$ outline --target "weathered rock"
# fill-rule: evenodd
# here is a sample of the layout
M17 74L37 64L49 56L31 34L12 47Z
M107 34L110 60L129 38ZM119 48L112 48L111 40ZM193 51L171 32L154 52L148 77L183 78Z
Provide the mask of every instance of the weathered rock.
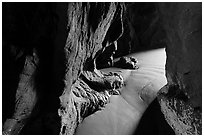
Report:
M3 108L4 114L3 116L4 130L6 134L31 134L38 130L41 127L31 128L43 115L45 115L51 111L57 111L56 107L60 106L59 105L58 97L60 94L59 90L61 85L59 83L63 80L59 78L59 74L63 73L63 58L64 54L59 52L59 46L63 52L63 50L65 39L62 38L67 36L66 27L67 26L60 22L66 22L66 17L67 3L60 4L58 3L3 3L3 45L4 53L3 60L4 64L3 77L5 83L3 83L4 87L3 92ZM37 53L37 59L40 61L33 60L33 49L35 49L35 56ZM54 61L62 64L56 66L53 62L53 58L61 61ZM56 69L61 69L56 73L57 77L54 77L55 73L54 73ZM39 64L36 71L35 65L35 63ZM11 46L11 53L7 51ZM54 56L54 51L59 55ZM20 74L26 72L25 76ZM61 37L57 39L56 35ZM65 4L66 10L64 7Z
M4 44L6 48L9 44L14 46L13 50L16 57L21 56L15 48L18 47L25 49L25 56L29 56L34 48L37 50L39 62L37 76L33 67L29 68L35 61L27 59L28 66L24 66L24 71L28 70L30 75L22 76L16 94L16 100L19 100L15 105L16 109L12 119L8 115L4 128L5 134L19 134L26 123L26 128L22 132L27 134L34 133L35 129L31 127L42 127L47 124L38 121L43 121L42 115L47 115L53 112L58 105L56 99L61 93L63 86L65 86L63 95L60 98L62 107L73 110L67 113L73 114L69 122L77 122L70 124L65 122L71 130L68 129L64 131L64 122L62 125L63 129L60 133L65 134L73 134L75 127L78 121L75 117L78 115L82 120L86 115L78 113L75 113L74 109L82 111L84 113L95 111L100 107L96 106L103 106L107 102L107 98L112 94L119 94L118 90L122 84L122 80L119 75L111 74L100 74L100 72L96 70L96 65L95 60L105 49L117 41L117 40L122 34L123 30L121 18L123 7L121 3L67 3L61 4L51 3L47 4L43 3L37 3L33 4L25 3L13 3L9 4L7 2L3 7L4 14L3 33ZM91 101L87 100L88 96L80 100L86 100L85 104L81 104L74 93L78 93L78 89L75 89L79 83L82 83L82 87L83 92L90 91L92 95ZM27 125L27 121L33 114L33 109L36 103L37 100L37 115L30 120ZM73 100L80 105L85 105L81 107L86 111L75 108L73 102L66 104L71 100ZM64 37L66 37L68 32L67 42L64 46L65 42ZM64 77L65 79L64 85L60 82ZM97 89L93 89L95 84L100 87ZM68 10L68 23L67 21L66 10ZM66 71L63 67L64 61L66 65ZM92 104L88 106L87 102L92 102ZM95 76L91 81L89 77L92 77ZM89 72L91 73L84 73L83 71ZM41 130L37 129L35 130L41 132Z
M168 83L165 87L161 90L158 98L160 102L161 108L169 124L175 130L176 134L201 134L201 129L202 125L201 118L202 96L202 57L202 3L160 3L159 5L161 16L163 20L163 24L167 34L167 46L166 51L167 55L166 68L166 75Z
M126 69L138 69L139 68L137 64L138 64L138 63L137 59L136 59L132 57L121 57L119 60L114 62L114 67L116 67Z
M68 99L67 106L65 107L61 107L58 112L59 114L62 118L61 123L62 125L60 134L74 134L75 131L79 123L80 124L81 123L83 119L98 110L99 110L105 106L109 101L109 99L110 95L114 94L118 94L121 92L117 91L122 87L123 83L123 81L122 77L116 74L109 73L111 74L107 75L103 75L105 74L98 75L97 73L91 72L83 72L83 73L77 81L72 85L71 90L69 96L64 96Z
M161 24L161 19L159 14L157 4L155 3L138 2L134 3L125 3L125 14L123 19L124 23L124 33L118 41L118 51L117 51L115 56L113 57L119 57L124 56L128 54L137 52L143 50L147 50L152 49L161 48L166 46L165 40L166 36L163 26Z
M15 105L15 96L18 85L19 79L19 75L22 71L25 59L25 56L23 51L16 47L11 45L6 45L3 41L4 46L3 44L2 51L2 60L3 58L2 65L2 106L2 112L3 110L2 117L2 123L4 123L7 118L12 116L13 114L14 109Z
M66 64L65 85L63 94L60 96L61 106L58 111L61 118L61 129L60 134L74 134L76 128L78 124L82 121L84 117L92 113L102 107L107 103L109 95L112 92L118 94L112 90L120 88L123 81L119 75L105 75L100 73L100 71L96 70L96 64L95 60L104 50L110 44L117 40L121 35L122 31L115 33L117 35L110 35L111 30L109 33L108 30L113 29L114 25L112 26L110 25L119 19L121 22L121 12L122 8L121 4L117 3L69 3L68 10L68 24L69 32L67 40L65 47L66 60Z
M3 64L8 64L3 70L3 82L8 76L7 83L3 83L3 112L7 113L3 114L4 130L4 134L20 134L22 127L27 126L22 133L34 133L36 127L41 135L41 127L49 129L46 133L51 133L56 134L60 131L59 124L60 120L58 119L49 127L52 118L54 119L58 110L62 122L60 134L73 134L78 124L87 116L102 108L108 101L110 94L120 94L120 89L123 84L122 78L116 74L107 74L99 72L97 69L113 65L113 57L121 56L139 50L164 46L165 30L167 34L167 57L166 74L168 81L168 85L162 89L158 97L167 121L178 134L201 134L201 80L201 59L201 26L201 4L197 3L184 3L158 4L159 12L155 3L137 3L126 6L128 18L122 17L123 10L124 6L120 3L65 3L61 4L51 3L47 4L43 3L14 3L8 4L3 4L3 49L10 50L3 55ZM37 110L39 110L39 114L30 121L29 120L33 115L33 109L36 104L36 100L38 105ZM137 63L133 61L121 60L130 67L134 68ZM121 37L123 30L123 24L122 19L126 19L125 34ZM33 55L33 49L37 50L39 62L35 60L35 55ZM35 63L38 63L37 80L36 77L36 68ZM5 103L9 97L13 102ZM14 105L15 97L18 102ZM16 93L16 97L11 96ZM48 118L43 118L43 116L48 116ZM20 83L18 78L20 74ZM59 95L61 104L59 104ZM15 112L13 113L15 105Z
M29 117L32 112L33 108L34 108L37 101L36 91L34 82L38 64L38 58L36 53L34 52L33 51L33 56L27 56L26 59L25 63L24 68L21 75L20 74L20 79L18 87L16 94L16 98L15 111L11 119L7 119L5 123L4 124L3 130L3 134L19 134L21 130L25 124Z
M96 60L97 68L98 69L106 68L108 67L112 67L113 65L113 57L115 53L117 50L117 43L116 41L114 42L105 48L104 52L101 52L103 53L99 55L99 58L98 56Z
M138 39L139 42L135 44L137 50L145 50L149 49L160 48L165 46L165 33L163 30L163 28L160 23L160 17L158 13L158 9L156 5L156 3L144 3L140 2L142 3L132 3L126 6L129 13L129 17L130 23L135 32L135 35L132 35L132 41L135 41L135 39Z
M116 14L115 12L115 17L114 17L109 29L108 30L104 39L102 43L102 48L99 53L96 59L96 64L97 69L100 69L109 67L113 66L113 57L117 51L118 47L117 42L118 40L122 35L124 31L123 26L122 16L123 14L123 8L121 7L117 7Z
M201 110L194 108L193 107L191 104L187 103L188 99L185 94L181 91L179 91L178 86L176 88L172 87L171 87L166 86L161 89L160 92L164 92L168 91L170 93L165 94L160 94L158 97L161 107L161 111L162 111L168 124L172 127L176 134L184 134L189 135L202 134L202 119ZM177 93L173 94L171 92L176 92ZM172 90L172 88L173 88L173 91ZM173 95L168 95L171 94Z

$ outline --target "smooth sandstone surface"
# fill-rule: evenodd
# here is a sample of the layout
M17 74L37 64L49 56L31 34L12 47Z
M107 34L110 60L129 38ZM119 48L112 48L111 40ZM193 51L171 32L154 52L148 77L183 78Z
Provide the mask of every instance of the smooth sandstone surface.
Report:
M86 118L84 120L79 126L76 131L76 134L82 135L89 134L93 134L97 135L104 134L112 135L117 134L132 134L136 128L144 112L148 106L155 98L157 93L167 82L165 76L165 62L166 58L165 49L158 49L149 51L137 53L128 56L133 56L138 59L139 63L139 70L133 70L113 68L104 69L101 71L110 72L108 71L117 72L122 75L125 80L125 86L121 91L121 95L115 95L111 96L110 101L102 111L98 111Z

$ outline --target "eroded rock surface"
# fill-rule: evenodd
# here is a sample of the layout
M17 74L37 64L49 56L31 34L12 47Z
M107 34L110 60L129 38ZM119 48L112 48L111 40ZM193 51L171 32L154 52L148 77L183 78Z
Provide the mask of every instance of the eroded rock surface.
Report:
M201 134L201 97L202 93L201 76L202 72L201 61L202 52L201 27L202 17L201 15L202 3L135 3L126 5L126 11L127 18L122 17L124 5L120 3L31 3L8 3L3 5L3 50L6 51L3 57L4 70L3 79L8 83L3 83L3 121L4 122L3 134L47 134L74 134L76 128L81 121L87 116L102 108L108 103L110 95L115 94L120 94L120 90L123 84L123 80L121 76L116 73L103 73L97 70L98 69L114 65L113 57L120 56L150 47L155 48L162 47L167 44L166 52L167 52L166 74L168 83L160 92L158 97L161 107L166 119L177 134ZM122 59L130 67L135 68L138 61L126 61ZM126 20L126 26L123 26L122 20ZM167 43L163 40L166 36L164 30L167 35ZM125 27L125 34L121 37ZM35 48L37 52L33 52Z
M61 75L63 72L63 52L59 53L59 49L63 50L65 39L62 38L67 36L66 27L63 23L66 22L66 17L67 3L4 3L3 5L3 33L3 64L3 87L2 94L3 102L2 106L4 114L3 117L3 132L6 134L43 134L45 128L41 126L47 122L41 122L41 117L54 112L57 113L58 101L61 80ZM35 132L40 130L43 132ZM55 63L52 62L59 62ZM59 67L52 67L57 66Z
M36 73L39 61L36 53L34 52L33 51L33 56L27 56L25 62L23 70L20 76L20 79L16 93L15 110L13 115L12 118L6 120L3 127L3 134L19 134L21 130L22 129L29 118L32 112L32 111L36 104L37 100L36 89L35 85L35 81Z
M65 85L63 94L60 97L61 102L61 106L59 110L59 114L61 117L61 129L60 134L74 134L76 128L78 124L82 121L85 116L89 115L95 111L102 107L108 102L108 98L110 94L119 94L115 90L120 88L123 82L122 78L118 75L112 74L108 75L100 73L96 68L97 66L97 62L95 62L97 58L105 49L120 37L122 31L114 31L114 24L113 26L110 24L119 23L119 27L123 27L121 25L122 4L118 3L70 3L68 9L68 24L69 32L67 40L65 47L66 59L66 66ZM110 35L110 32L116 34L114 35Z
M166 38L165 31L162 25L161 24L161 20L157 4L152 2L151 3L143 2L128 2L126 3L125 4L125 12L123 17L124 27L124 32L120 39L118 41L118 50L114 56L115 57L119 57L123 56L140 51L152 49L162 48L166 46L165 39Z
M53 127L49 126L48 122L46 117L56 117L57 108L61 105L59 113L62 122L61 127L61 134L73 134L78 123L86 116L103 107L107 102L111 94L120 94L119 90L123 82L121 76L113 73L107 74L102 73L95 68L100 65L95 61L107 48L112 47L123 33L122 19L123 5L119 3L36 3L32 4L28 3L5 3L3 7L4 14L3 33L4 48L9 48L11 44L11 51L16 57L21 56L21 52L18 53L17 49L25 50L24 56L32 56L34 48L39 62L37 72L35 72L35 60L30 59L22 60L23 64L25 63L24 69L19 71L16 77L18 77L20 71L20 81L16 79L15 84L18 85L18 89L12 89L13 94L16 95L15 99L15 110L8 110L11 116L5 115L4 134L45 134L49 132L48 130L57 128L52 132L56 134L58 127L57 121L54 121ZM113 53L108 53L107 58L111 57ZM107 59L102 61L106 63ZM61 104L59 102L60 95ZM4 108L7 106L4 103ZM4 89L4 96L6 91Z
M109 101L109 97L114 94L116 95L120 94L119 88L120 89L121 88L123 84L123 80L121 76L117 74L114 74L110 73L109 75L105 74L100 76L96 73L92 72L84 72L76 82L72 85L70 93L68 96L62 96L68 100L66 107L61 107L58 112L61 117L62 117L62 122L61 120L62 125L60 134L74 134L75 131L77 127L82 121L83 119L98 110L101 110Z
M202 113L200 109L195 108L194 109L192 105L187 102L189 100L188 99L181 90L180 92L177 85L177 87L167 87L168 86L161 88L160 92L165 92L167 91L171 93L165 94L160 94L158 97L161 107L161 111L162 111L164 115L166 120L173 129L174 130L176 134L184 134L189 135L202 134ZM176 94L170 95L168 95L172 93L170 92L177 92ZM172 91L172 88L173 88L174 91Z
M166 68L166 75L168 83L165 87L161 90L158 98L160 102L161 108L168 122L172 127L175 130L176 134L201 134L202 128L201 116L202 102L202 50L202 3L169 3L171 4L160 3L159 5L161 16L163 19L163 24L167 34L167 46L166 51L167 55Z
M138 60L133 57L122 57L120 58L119 59L119 60L114 62L114 67L126 69L138 69L139 68L138 64Z

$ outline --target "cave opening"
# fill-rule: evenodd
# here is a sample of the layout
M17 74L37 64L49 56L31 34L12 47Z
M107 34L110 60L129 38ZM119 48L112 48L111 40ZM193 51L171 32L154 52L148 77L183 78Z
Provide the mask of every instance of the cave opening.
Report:
M202 101L200 89L203 89L201 84L202 79L200 75L202 71L201 62L201 35L202 19L201 15L202 3L167 3L145 2L127 2L123 3L117 2L105 3L101 2L95 3L84 2L72 3L11 3L3 2L2 7L2 73L2 112L3 134L49 135L54 134L101 135L163 135L186 134L201 134L201 125ZM187 124L188 128L184 128Z
M136 97L132 91L123 91L127 93L121 93L122 97L112 96L111 98L112 102L107 106L115 109L111 110L108 108L103 111L96 114L85 119L76 131L76 135L89 134L150 134L176 134L167 123L160 109L159 104L155 98L157 93L166 83L165 71L160 70L165 70L166 54L165 50L166 44L166 35L159 16L159 10L156 3L125 3L122 18L122 24L118 19L113 24L111 30L107 32L106 37L110 37L110 41L118 40L105 48L101 55L97 59L96 64L97 68L105 72L119 72L125 78L131 77L131 84L128 79L125 84L127 88L132 88L136 91L145 92L141 95L144 102L152 104L148 107L140 121L139 125L133 125L135 119L128 119L125 112L120 112L121 109L126 109L119 105L123 104L123 101L128 102L130 105ZM126 118L127 120L127 128L121 131L122 125L119 121ZM121 124L116 131L108 131L103 127L107 126L113 130L116 123ZM123 32L119 39L113 38L120 34L121 27ZM100 122L99 118L103 117L104 114L107 118L103 119L106 122ZM131 87L132 82L135 85L143 85L141 86ZM106 121L108 119L115 124ZM130 108L126 106L129 112ZM149 88L149 93L146 93ZM130 69L127 71L123 69ZM133 96L132 98L126 96ZM140 106L144 106L144 104ZM128 94L130 95L123 95ZM115 116L120 115L122 116Z

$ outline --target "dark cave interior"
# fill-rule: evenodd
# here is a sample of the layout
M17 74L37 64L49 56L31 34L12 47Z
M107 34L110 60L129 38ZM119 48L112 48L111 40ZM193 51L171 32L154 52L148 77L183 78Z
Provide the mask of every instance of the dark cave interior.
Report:
M77 53L75 59L79 58L83 58L80 65L70 68L74 71L79 66L91 65L96 57L96 69L104 69L112 67L117 67L112 60L135 53L157 49L166 48L167 55L166 74L168 84L183 82L183 86L177 88L184 87L181 91L180 98L177 97L178 94L171 92L173 94L170 98L180 99L185 98L187 103L193 108L193 113L198 114L198 125L188 131L176 131L168 121L164 115L164 109L161 109L161 101L156 96L148 106L138 123L137 128L130 134L143 135L167 135L187 133L188 134L201 134L202 124L200 115L202 106L200 98L195 101L195 98L201 95L202 85L196 79L203 80L200 76L202 69L201 65L202 47L200 42L202 33L200 30L202 15L200 11L201 3L180 3L180 5L176 3L169 4L148 2L122 3L116 3L114 8L114 3L81 3L74 8L69 8L75 4L65 3L22 2L18 3L2 2L2 121L4 134L47 135L60 134L60 130L67 130L62 128L62 122L58 111L62 108L59 97L63 94L66 86L66 77L71 76L77 78L69 83L73 84L80 75L73 71L69 73L69 67L73 49L73 54ZM37 62L36 69L33 74L29 74L34 67L28 67L28 75L24 70L26 58L35 54L38 55L39 62L33 59L33 65ZM65 52L65 45L71 43L68 38L72 36L80 42L73 42L79 50L76 52L70 45L68 57ZM99 40L102 46L98 48L94 41L99 35L104 33L105 37ZM183 25L186 21L190 25L183 28L179 31L176 24ZM34 100L35 96L37 101L30 100L27 96L33 90L35 95L31 96ZM183 9L188 9L191 14L189 18L183 13ZM104 25L110 27L105 31L99 28ZM107 21L110 25L105 24L110 13L110 18L114 15L111 21ZM27 87L20 87L23 82L27 83ZM184 62L183 64L174 60L176 58ZM22 108L17 105L21 100ZM193 91L184 91L185 87ZM77 26L79 22L83 22L81 26ZM29 108L23 109L28 103ZM123 63L120 68L126 68ZM82 73L86 77L89 73ZM112 15L111 8L115 9ZM8 133L7 129L14 130ZM186 57L188 61L181 60ZM27 92L20 91L24 88ZM95 45L86 47L84 45ZM197 92L193 94L194 88ZM188 37L191 33L193 37ZM81 42L81 46L76 45ZM186 45L182 43L190 43ZM70 56L70 60L66 59ZM193 131L198 129L198 132ZM74 23L70 20L76 21ZM75 26L70 23L76 24ZM80 36L74 36L80 34Z

